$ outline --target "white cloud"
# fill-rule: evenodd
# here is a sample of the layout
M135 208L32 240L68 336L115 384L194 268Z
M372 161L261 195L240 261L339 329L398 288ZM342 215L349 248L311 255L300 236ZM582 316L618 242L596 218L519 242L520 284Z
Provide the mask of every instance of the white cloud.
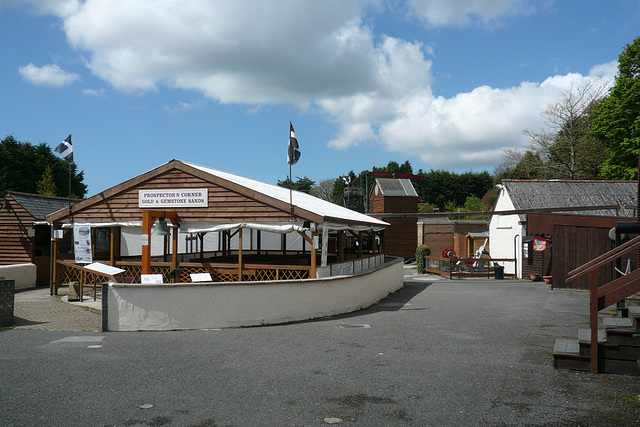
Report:
M617 75L618 69L618 61L611 61L611 62L594 66L590 69L589 76L608 80L613 81Z
M359 0L302 1L297 0L263 1L140 0L120 3L117 8L105 1L87 0L83 2L57 2L68 41L86 56L88 66L93 73L122 91L152 91L164 87L195 90L221 103L239 103L249 105L251 114L268 104L290 104L302 108L317 108L336 124L338 132L329 145L339 150L363 143L375 144L387 151L418 156L431 167L449 169L490 168L500 163L502 148L522 146L525 142L522 129L538 129L542 124L540 111L568 87L585 79L606 78L615 74L615 63L594 67L589 76L570 74L553 76L541 83L525 82L511 88L493 88L485 86L448 98L434 96L431 89L433 83L431 47L423 43L376 35L364 17L369 13L385 13L379 1L375 10ZM459 0L406 0L406 5L431 26L480 24L491 25L509 16L530 13L533 7L529 0ZM190 103L166 109L173 112L190 108Z
M37 85L60 87L72 84L74 82L80 79L80 75L74 73L70 73L63 70L56 64L48 65L41 67L36 66L32 63L19 68L19 72L25 81Z
M417 17L425 22L429 25L435 27L453 25L461 26L470 24L476 21L483 25L488 25L498 23L503 17L531 13L533 9L528 0L411 0L406 0L410 7Z
M86 89L81 92L85 95L98 97L102 97L106 96L106 93L104 89L102 88L100 89Z

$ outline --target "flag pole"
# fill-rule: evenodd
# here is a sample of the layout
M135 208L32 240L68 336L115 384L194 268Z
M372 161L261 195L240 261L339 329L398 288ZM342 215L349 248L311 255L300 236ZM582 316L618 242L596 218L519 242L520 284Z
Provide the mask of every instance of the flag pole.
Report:
M71 207L71 173L72 175L71 167L71 163L69 163L68 186L68 213L71 224L73 222L72 218Z
M292 161L289 161L289 178L290 200L290 221L293 221L293 214L294 210L292 200ZM289 146L289 148L291 145L291 130L292 124L290 120L290 127L288 136Z
M292 201L292 166L290 163L289 179L290 199L290 221L293 221L293 215L294 209Z

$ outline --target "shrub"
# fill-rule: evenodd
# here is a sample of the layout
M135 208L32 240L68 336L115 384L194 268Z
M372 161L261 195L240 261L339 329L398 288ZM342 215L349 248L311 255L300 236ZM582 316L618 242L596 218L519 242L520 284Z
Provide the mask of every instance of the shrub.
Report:
M416 264L417 270L420 275L425 273L426 264L425 257L430 255L431 251L429 247L425 245L420 245L416 250Z

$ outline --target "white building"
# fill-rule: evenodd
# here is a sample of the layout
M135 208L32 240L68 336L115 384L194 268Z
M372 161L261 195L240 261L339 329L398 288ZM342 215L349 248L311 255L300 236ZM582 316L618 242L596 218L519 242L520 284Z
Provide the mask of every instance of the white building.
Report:
M525 212L515 214L493 215L489 224L491 258L516 258L516 263L505 263L505 274L513 274L515 269L518 278L522 278L522 269L523 239L527 234L526 224L528 211L542 211L554 212L553 208L563 208L576 207L575 211L561 211L567 214L578 214L593 216L635 216L633 211L637 197L637 181L580 181L558 180L503 180L500 186L500 193L494 211L498 212L520 210ZM618 209L593 209L595 206L618 206Z

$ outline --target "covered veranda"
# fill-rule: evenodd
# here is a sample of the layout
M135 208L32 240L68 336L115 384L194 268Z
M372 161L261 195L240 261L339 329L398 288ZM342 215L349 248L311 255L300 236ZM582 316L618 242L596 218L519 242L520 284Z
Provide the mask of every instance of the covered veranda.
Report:
M387 223L305 194L268 184L187 162L174 160L74 205L71 210L64 209L46 218L54 227L53 252L53 293L61 285L74 281L95 286L107 281L140 283L146 274L161 275L163 283L189 283L197 274L210 276L212 282L248 282L315 278L358 272L381 265L384 261L384 229ZM84 223L91 231L91 261L119 269L117 274L110 274L87 267L86 263L76 261L74 251L73 224Z

